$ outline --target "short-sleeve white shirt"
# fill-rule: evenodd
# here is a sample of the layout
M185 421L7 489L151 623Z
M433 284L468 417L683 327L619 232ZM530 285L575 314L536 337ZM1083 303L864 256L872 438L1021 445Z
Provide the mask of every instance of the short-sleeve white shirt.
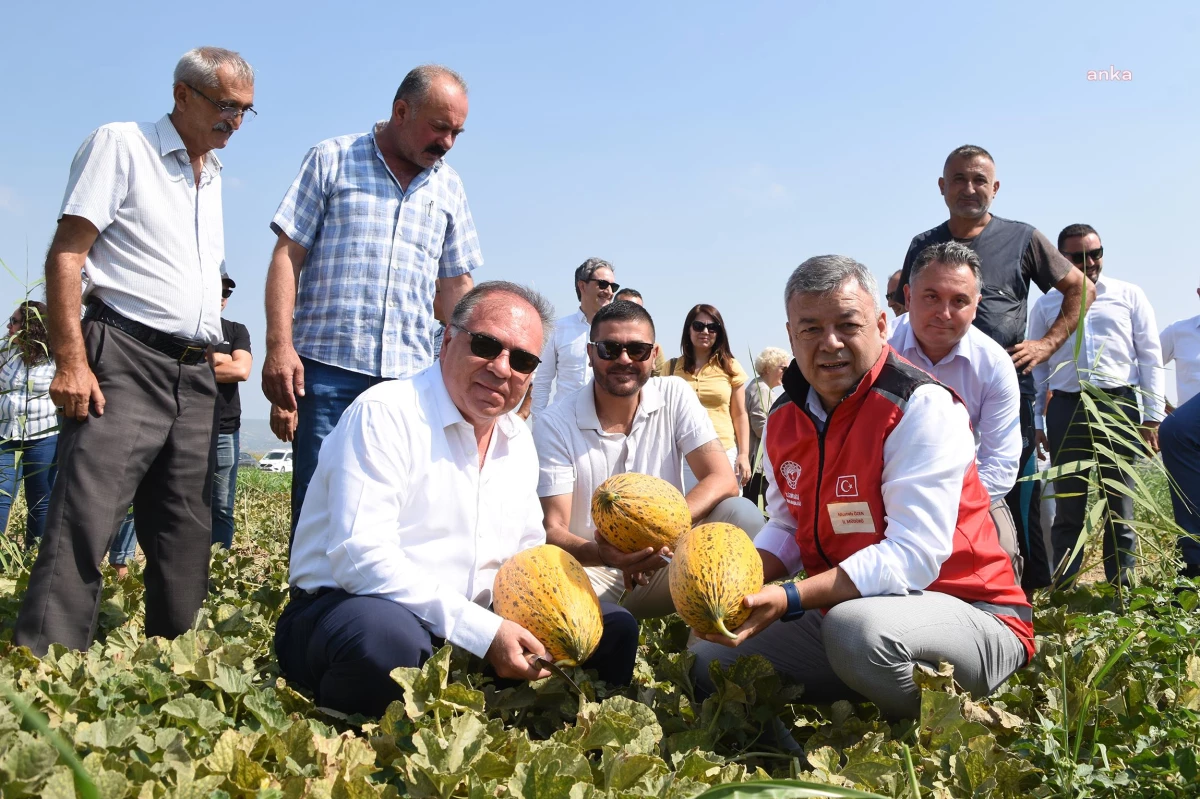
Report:
M707 413L690 387L677 377L651 378L642 388L640 401L628 434L604 432L596 414L592 380L574 393L554 403L538 421L534 434L540 465L538 495L542 497L572 494L572 504L569 531L586 540L594 540L595 530L590 511L592 494L603 481L614 474L633 472L656 476L683 490L681 459L697 448L718 438Z
M60 214L82 217L92 223L100 233L86 257L88 292L122 315L165 333L192 340L214 343L221 341L220 308L221 278L225 263L221 187L221 163L213 151L207 154L197 188L186 146L167 115L155 123L111 123L90 133L74 158Z
M454 405L443 382L440 361L410 378L384 382L367 390L351 404L324 442L296 529L290 564L290 584L308 590L335 586L355 595L376 595L395 601L416 615L432 633L481 657L485 655L502 621L490 608L495 575L501 564L517 552L546 542L537 492L537 457L529 429L511 412L498 419L481 469L474 430Z

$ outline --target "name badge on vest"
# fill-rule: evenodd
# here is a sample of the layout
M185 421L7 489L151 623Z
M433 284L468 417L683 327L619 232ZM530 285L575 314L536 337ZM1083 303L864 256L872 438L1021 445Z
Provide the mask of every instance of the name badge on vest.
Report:
M877 532L869 503L865 502L848 502L844 503L831 503L827 506L833 531L836 534L868 533L873 534Z

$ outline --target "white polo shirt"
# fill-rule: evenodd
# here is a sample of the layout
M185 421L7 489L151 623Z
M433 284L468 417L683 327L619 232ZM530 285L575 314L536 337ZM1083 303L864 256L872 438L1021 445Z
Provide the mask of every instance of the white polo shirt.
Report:
M1160 335L1163 364L1176 361L1177 407L1182 405L1190 399L1200 393L1200 315L1175 322L1168 326Z
M378 595L396 602L415 614L432 633L481 657L489 648L502 620L490 610L493 584L499 565L516 553L546 541L537 491L537 455L527 426L511 412L498 419L481 470L473 429L451 400L443 381L440 361L410 378L386 381L367 390L352 403L326 439L297 524L290 565L290 584L308 590L337 586L354 595Z
M206 155L198 187L186 148L168 115L154 123L114 123L102 126L87 137L74 158L60 214L86 218L100 231L86 258L88 293L123 315L155 329L187 339L215 343L221 341L220 308L224 250L220 163L214 151Z
M603 481L614 474L633 472L660 477L683 491L681 468L683 458L697 448L718 438L712 423L693 390L683 381L674 377L650 378L641 390L640 401L628 434L603 432L595 409L593 381L550 407L536 425L534 434L540 465L537 493L542 497L572 494L572 506L569 529L572 534L594 541L595 529L590 510L592 494Z

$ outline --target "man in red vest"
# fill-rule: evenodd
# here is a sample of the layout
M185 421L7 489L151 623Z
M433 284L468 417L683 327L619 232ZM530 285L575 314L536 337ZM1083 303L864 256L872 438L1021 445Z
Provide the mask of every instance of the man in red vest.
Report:
M978 477L968 412L953 392L903 359L888 346L886 317L879 307L877 285L865 266L847 257L832 255L808 259L792 273L785 291L788 333L795 358L782 379L786 391L769 414L765 439L769 521L755 539L767 583L805 572L806 579L768 586L744 600L753 611L732 640L715 635L696 645L695 677L701 688L710 688L709 663L716 659L726 666L742 655L762 654L784 675L804 684L813 701L827 702L842 698L871 700L890 718L917 716L921 697L913 679L914 665L951 663L958 683L976 696L987 696L1033 655L1032 613L990 519L988 494Z

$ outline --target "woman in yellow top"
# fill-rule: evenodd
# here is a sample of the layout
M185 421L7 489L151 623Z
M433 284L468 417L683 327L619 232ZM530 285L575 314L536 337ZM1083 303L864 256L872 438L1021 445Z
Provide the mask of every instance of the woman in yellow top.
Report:
M744 486L751 476L749 420L742 388L749 378L731 353L723 320L718 310L711 305L697 304L687 314L681 340L682 355L671 360L666 374L682 378L695 390L701 403L706 409L733 468L740 485ZM685 494L698 482L684 461L683 465Z

